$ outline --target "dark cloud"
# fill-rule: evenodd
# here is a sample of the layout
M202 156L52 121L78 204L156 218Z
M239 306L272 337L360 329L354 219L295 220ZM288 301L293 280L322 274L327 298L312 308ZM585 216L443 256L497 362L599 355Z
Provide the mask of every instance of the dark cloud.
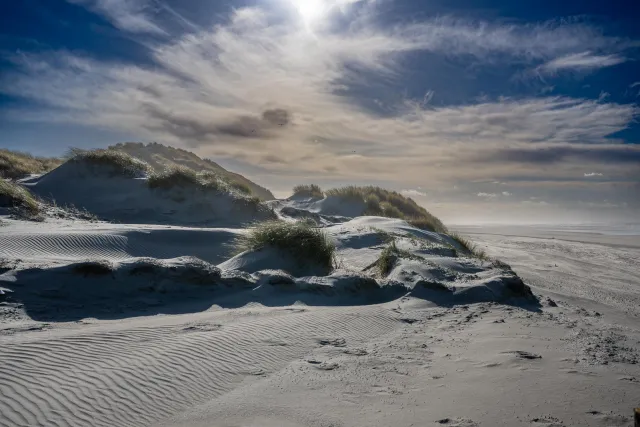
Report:
M509 162L535 164L545 165L557 163L572 159L580 160L589 162L608 163L640 163L640 146L636 147L612 146L603 147L589 147L579 146L573 147L565 146L551 147L536 149L503 149L478 155L474 159L484 162Z
M290 112L283 109L270 109L263 112L261 117L246 115L240 116L225 123L209 121L204 121L163 110L155 105L147 104L143 107L151 118L155 119L155 123L148 125L147 129L159 130L173 135L184 140L190 140L197 144L211 136L224 135L246 138L270 137L273 130L287 126L290 122Z
M274 126L287 126L290 122L290 114L287 110L281 109L270 109L264 111L262 115L262 119L267 122Z

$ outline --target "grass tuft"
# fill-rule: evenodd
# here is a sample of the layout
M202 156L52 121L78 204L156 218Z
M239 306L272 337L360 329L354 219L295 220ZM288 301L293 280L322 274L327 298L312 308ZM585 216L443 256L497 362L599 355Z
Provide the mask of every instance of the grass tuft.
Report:
M477 258L484 260L488 260L490 259L486 252L468 239L456 233L453 233L449 235L454 240L469 254Z
M107 275L112 274L114 270L114 266L110 262L106 261L85 261L77 264L73 266L72 270L74 274L81 275L85 277L92 276L103 276Z
M90 165L106 167L110 169L110 175L115 176L123 176L137 178L146 176L151 170L150 165L123 152L112 150L97 149L88 151L74 148L70 149L70 161L79 162L83 162Z
M381 275L386 277L393 269L400 258L424 261L422 257L413 254L407 251L399 249L396 245L395 238L382 252L376 263Z
M293 188L293 196L309 197L314 198L324 198L324 192L319 186L314 184L309 185L298 185Z
M309 223L301 222L291 223L277 220L263 222L256 225L245 235L239 237L236 243L236 248L238 252L250 250L256 250L266 247L273 247L288 253L302 264L310 263L324 267L330 270L334 266L335 245L327 234L321 230L313 227Z
M18 152L5 149L0 149L0 178L19 179L32 174L40 174L45 173L57 167L63 163L63 159L55 158L36 157L26 153Z
M415 202L413 199L406 197L397 192L387 190L374 186L356 187L358 186L349 186L345 187L328 190L324 193L328 196L332 196L355 201L363 201L366 207L364 215L382 216L403 219L409 222L410 224L423 229L440 233L447 233L447 229L441 221Z
M19 215L27 218L32 217L36 217L40 215L42 210L41 205L29 191L20 185L13 182L0 179L0 207L6 207L15 209Z

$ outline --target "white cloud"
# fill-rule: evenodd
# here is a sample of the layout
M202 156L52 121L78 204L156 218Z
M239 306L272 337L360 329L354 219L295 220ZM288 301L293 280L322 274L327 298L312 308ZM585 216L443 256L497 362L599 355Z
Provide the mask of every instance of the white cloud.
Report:
M144 0L67 0L68 2L84 6L93 11L104 16L115 26L123 30L135 33L167 34L166 32L155 23L153 21L152 12L155 2Z
M405 189L400 191L400 193L405 196L410 197L423 197L427 196L427 194L421 191L414 189Z
M538 72L546 74L555 74L563 70L586 71L618 65L626 61L627 59L617 54L601 55L594 54L590 52L583 52L570 54L550 60L543 65L537 68Z
M586 177L590 177L603 176L603 174L602 173L592 172L590 173L584 173L585 178Z
M512 196L512 193L505 191L501 193L503 194L502 195L506 197L508 197Z
M151 58L158 64L153 67L97 61L64 51L14 56L15 71L2 73L0 92L33 100L46 108L6 111L13 120L65 122L110 129L188 148L204 156L227 157L260 167L264 174L332 175L337 178L380 179L411 182L430 182L429 193L440 181L477 176L498 180L514 170L492 163L465 165L465 156L478 152L485 154L511 147L600 144L612 145L608 136L627 127L638 116L638 106L556 96L489 99L456 106L421 105L420 100L393 106L394 115L381 116L370 112L343 94L354 82L367 87L363 72L393 80L397 75L401 54L423 50L449 55L472 56L479 61L543 61L576 51L605 49L621 42L583 24L504 25L443 18L384 30L360 23L344 33L310 32L302 26L289 23L270 24L269 16L260 8L236 9L227 22L166 42L149 45ZM122 0L75 0L101 11L123 30L154 33L159 28L145 3ZM139 17L133 20L117 14L115 5L123 5L122 12ZM539 168L531 168L526 172L540 175Z
M476 195L479 197L491 199L499 197L497 196L499 195L495 193L491 193L481 192Z

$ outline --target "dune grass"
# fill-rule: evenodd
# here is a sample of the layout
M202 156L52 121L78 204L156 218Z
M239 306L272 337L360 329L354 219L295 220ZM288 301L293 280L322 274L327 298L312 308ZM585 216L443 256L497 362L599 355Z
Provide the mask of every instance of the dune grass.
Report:
M450 237L454 240L469 254L477 258L484 260L489 260L490 258L486 252L468 239L456 233L451 233Z
M109 172L111 176L122 176L136 178L140 178L146 176L151 170L150 165L123 152L112 150L99 149L93 150L85 150L73 148L69 152L70 161L77 162L83 162L87 164L109 168Z
M318 185L314 184L309 185L298 185L293 188L293 196L307 197L316 198L324 198L324 193Z
M149 188L155 189L157 188L167 190L177 187L184 188L195 188L202 191L223 192L227 192L235 194L252 202L260 203L260 199L252 196L251 189L243 183L235 182L228 182L224 177L212 172L197 173L193 170L182 166L176 166L159 173L151 173L147 181Z
M421 257L410 252L400 249L397 247L394 239L382 252L376 263L380 273L382 276L386 276L393 270L399 258L423 261L425 260Z
M15 209L17 213L27 217L35 217L41 214L42 209L40 204L36 199L28 190L16 183L2 179L0 179L0 206Z
M18 179L33 174L40 174L45 173L53 169L62 164L64 160L59 158L54 158L36 157L26 153L18 152L5 149L0 149L0 178Z
M415 202L413 199L406 197L397 192L387 190L374 186L356 187L358 186L349 186L345 187L332 189L325 191L325 195L343 198L347 200L364 201L366 208L364 215L382 216L394 218L404 219L412 225L419 228L440 233L447 233L447 229L441 221Z
M274 221L268 221L256 224L247 234L238 238L236 242L236 248L238 252L250 250L256 250L266 247L272 247L290 254L302 264L308 264L318 265L329 270L333 268L335 255L335 245L327 234L321 230L313 227L309 223L303 222L291 223L278 220Z

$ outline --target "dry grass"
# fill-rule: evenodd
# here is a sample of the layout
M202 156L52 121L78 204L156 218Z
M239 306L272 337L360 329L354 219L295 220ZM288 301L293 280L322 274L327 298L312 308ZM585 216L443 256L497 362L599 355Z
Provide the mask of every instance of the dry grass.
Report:
M387 276L393 269L400 258L424 261L424 259L407 251L397 248L394 240L392 240L390 245L387 246L382 252L376 263L380 273L383 276Z
M468 254L480 259L484 260L488 260L490 259L486 252L468 239L456 233L453 233L449 236L458 243Z
M246 235L240 236L236 242L236 248L238 252L249 250L256 250L266 247L273 247L290 254L302 264L310 263L330 269L334 266L335 246L328 235L321 230L313 227L309 223L300 222L292 223L281 221L267 221L255 225Z
M0 179L0 206L2 207L13 208L19 216L30 217L35 217L40 215L42 210L41 204L36 199L29 191L20 185L13 182Z
M314 184L309 185L298 185L293 188L293 196L307 197L316 198L324 198L324 192L319 186Z
M351 186L341 188L331 189L324 192L328 196L333 196L343 198L349 200L363 201L366 206L366 210L364 214L369 215L382 216L407 220L411 224L417 227L427 230L442 233L447 233L447 229L441 221L415 202L413 199L406 197L397 192L383 189L379 187L371 186L361 187Z
M125 153L120 151L99 149L95 150L84 150L73 148L70 151L69 161L76 162L81 162L95 166L100 166L109 169L109 175L114 176L123 176L135 178L140 178L145 176L152 170L148 164Z
M176 166L168 169L160 173L152 173L149 177L147 182L149 187L153 189L158 188L167 190L175 187L186 188L195 188L204 191L210 191L218 193L227 192L240 196L245 199L256 200L259 204L260 200L254 197L246 197L251 195L251 190L244 184L235 182L229 183L224 178L217 174L212 172L197 173L191 169L180 166Z
M5 149L0 149L0 178L18 179L33 174L40 174L48 172L63 163L63 159L57 158L36 157L26 153L18 152Z

